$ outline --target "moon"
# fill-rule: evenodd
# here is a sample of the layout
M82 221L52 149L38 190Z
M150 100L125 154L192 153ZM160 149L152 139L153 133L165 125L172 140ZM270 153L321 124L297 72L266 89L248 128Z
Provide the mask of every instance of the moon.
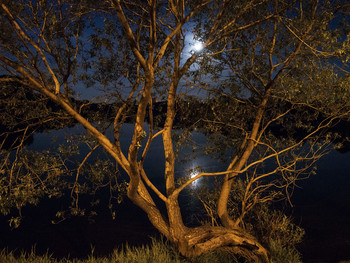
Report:
M197 176L201 171L199 167L196 167L192 166L195 167L191 169L190 172L189 176L191 179ZM201 178L198 179L191 183L191 185L196 187L200 185L201 184L200 180L201 182Z
M193 50L197 52L201 51L203 48L203 43L202 42L196 41L193 46Z

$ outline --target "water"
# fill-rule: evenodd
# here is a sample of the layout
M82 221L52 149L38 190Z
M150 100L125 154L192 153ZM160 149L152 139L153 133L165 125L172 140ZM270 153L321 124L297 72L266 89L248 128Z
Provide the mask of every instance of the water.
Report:
M192 146L190 146L181 148L181 156L175 166L175 173L177 177L186 176L192 176L196 175L196 168L201 167L202 170L209 171L217 170L218 168L225 169L226 165L221 162L201 153L193 155ZM66 128L59 130L54 130L44 133L38 133L34 134L34 141L35 142L26 147L30 150L37 151L47 150L56 151L59 144L67 144L67 137L73 134L81 134L85 132L84 127L77 125L71 128ZM146 172L153 180L158 181L163 179L165 159L163 147L162 136L160 135L155 138L152 143L144 163L144 168ZM120 139L122 151L127 157L128 147L130 144L132 137L134 126L133 124L125 123L120 131L121 135ZM196 146L197 149L201 149L206 143L206 137L202 134L197 132L193 132L191 138L191 144ZM83 159L89 148L83 147L81 156L79 158ZM111 128L105 133L110 140L113 137ZM144 139L139 153L141 154L146 143L146 139ZM101 150L93 154L92 161L95 155L101 154ZM148 135L148 125L144 128ZM202 180L199 179L197 183L198 183Z
M57 257L70 255L72 257L82 257L88 255L91 251L91 245L95 246L95 253L103 255L110 253L114 247L127 241L131 244L138 244L150 241L148 237L157 233L149 223L144 213L127 201L117 211L117 219L113 221L106 206L101 206L94 223L89 222L87 218L73 218L55 226L49 223L62 204L60 200L44 200L40 206L25 209L23 222L19 229L10 230L7 223L8 217L0 217L0 247L19 248L29 249L35 243L38 251L44 253L49 249ZM294 208L289 212L306 231L305 241L300 247L306 262L350 260L350 160L350 152L344 153L333 151L318 162L317 174L306 181L301 182L293 197ZM203 154L190 158L192 151L192 147L186 147L182 153L186 160L176 163L176 173L177 177L186 176L196 176L195 168L199 166L205 171L222 170L226 165ZM144 164L145 170L155 185L161 186L164 169L164 154L161 136L158 136L153 142ZM27 147L32 150L55 149L59 143L66 143L66 137L74 133L81 133L83 129L78 125L74 127L34 135L34 142ZM133 125L127 124L123 127L121 141L123 153L127 153L127 147L131 140ZM194 132L191 138L198 149L205 144L206 140L204 135ZM200 180L191 186L195 187L201 184ZM52 143L52 138L55 138L56 143ZM106 136L111 137L111 131ZM96 155L102 152L96 151Z
M303 244L299 247L304 254L305 261L322 262L334 262L342 260L350 260L350 171L350 153L342 154L336 151L332 151L331 153L321 159L318 164L317 174L302 183L302 188L297 191L294 197L294 207L293 215L300 224L306 231L306 235Z

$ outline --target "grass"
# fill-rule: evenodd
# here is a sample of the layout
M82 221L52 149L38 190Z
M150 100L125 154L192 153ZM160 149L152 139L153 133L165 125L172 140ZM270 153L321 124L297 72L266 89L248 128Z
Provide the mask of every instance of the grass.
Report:
M94 257L93 252L85 259L56 259L51 255L47 253L47 254L41 256L36 254L34 249L28 253L23 252L19 255L15 255L11 250L10 252L5 249L0 252L0 262L3 263L75 263L222 263L239 263L240 261L228 254L210 253L191 259L187 259L183 257L166 241L153 239L151 245L144 245L140 247L131 247L127 245L116 250L110 255L106 257Z

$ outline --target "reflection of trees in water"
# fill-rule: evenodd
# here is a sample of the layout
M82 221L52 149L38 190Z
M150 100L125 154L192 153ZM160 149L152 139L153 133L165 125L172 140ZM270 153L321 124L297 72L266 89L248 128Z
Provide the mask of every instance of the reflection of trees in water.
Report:
M12 149L16 148L20 145L27 145L33 142L33 134L36 132L43 131L47 129L61 128L65 125L69 125L69 122L59 123L64 119L68 120L67 114L62 113L55 104L40 94L29 89L20 83L15 79L7 80L7 76L4 75L0 77L2 81L0 87L0 141L1 139L0 149Z

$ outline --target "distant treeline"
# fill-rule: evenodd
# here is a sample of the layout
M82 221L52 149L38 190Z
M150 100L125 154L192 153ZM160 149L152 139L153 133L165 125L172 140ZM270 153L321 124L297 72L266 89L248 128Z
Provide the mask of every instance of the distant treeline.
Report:
M18 138L25 133L28 135L26 139L30 143L32 133L48 130L74 126L77 122L56 104L52 101L40 94L24 87L16 80L2 82L0 89L0 148L7 149L19 144ZM247 131L254 120L249 119L249 115L254 116L254 114L249 114L249 110L243 112L235 110L240 107L239 103L245 103L249 101L233 101L229 96L220 96L213 99L203 100L196 97L189 97L177 100L174 127L178 129L188 129L199 128L205 133L210 133L210 121L215 121L218 115L228 115L223 118L230 118L227 123L235 122L231 118L246 118L246 127ZM316 127L324 118L321 114L317 114L308 108L306 109L301 106L290 111L287 121L275 123L269 127L270 131L277 136L292 136L296 139L303 136L309 127ZM77 100L69 97L69 102L80 114L91 122L95 123L102 122L112 122L123 103L123 101L112 103L92 103L87 100ZM159 128L163 127L166 116L167 105L166 101L153 101L152 105L153 123L155 128ZM345 120L341 120L329 127L329 131L339 133L341 138L350 137L350 122ZM125 122L134 123L136 116L137 104L134 102L129 103L126 111ZM221 125L216 125L216 132L229 136L236 136L232 129L224 123ZM286 109L290 107L289 103L285 103L284 108ZM279 109L281 109L281 102L276 102ZM253 99L250 99L249 104L254 105ZM149 123L149 115L147 112L146 119ZM273 103L272 105L270 111L274 110ZM295 125L296 121L303 124ZM250 110L255 110L253 105ZM7 76L0 76L1 79ZM343 144L349 146L349 143Z

